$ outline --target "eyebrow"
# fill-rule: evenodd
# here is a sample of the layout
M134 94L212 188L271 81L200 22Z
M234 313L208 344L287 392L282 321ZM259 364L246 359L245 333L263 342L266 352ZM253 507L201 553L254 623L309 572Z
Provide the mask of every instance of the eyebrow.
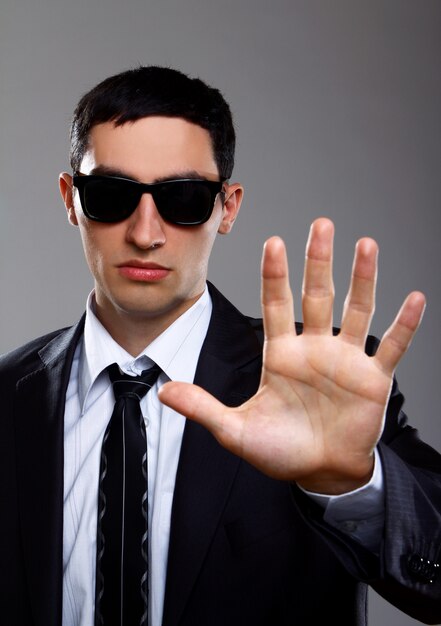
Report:
M207 179L195 170L184 170L178 172L172 173L166 176L156 178L150 183L159 183L173 180L190 179L204 180ZM135 179L122 170L104 165L98 165L90 171L90 175L110 176L124 178L129 180L133 180L137 182L144 182Z

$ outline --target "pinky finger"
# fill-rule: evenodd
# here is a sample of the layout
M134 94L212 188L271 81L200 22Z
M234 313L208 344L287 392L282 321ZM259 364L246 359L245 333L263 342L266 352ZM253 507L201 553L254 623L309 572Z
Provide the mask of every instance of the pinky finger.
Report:
M377 361L383 370L391 374L395 369L404 354L407 350L418 328L424 313L426 302L424 294L420 292L412 292L405 300L393 323L384 334L379 347L374 357Z

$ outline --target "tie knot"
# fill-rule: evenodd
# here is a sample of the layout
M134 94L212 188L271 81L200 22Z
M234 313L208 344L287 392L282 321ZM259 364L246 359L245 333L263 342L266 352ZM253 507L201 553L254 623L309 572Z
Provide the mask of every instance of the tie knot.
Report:
M136 396L139 400L146 395L149 390L155 383L162 369L157 364L151 368L143 371L140 376L132 376L122 373L118 365L114 363L107 368L108 374L113 386L114 395L116 399L123 397L131 397Z

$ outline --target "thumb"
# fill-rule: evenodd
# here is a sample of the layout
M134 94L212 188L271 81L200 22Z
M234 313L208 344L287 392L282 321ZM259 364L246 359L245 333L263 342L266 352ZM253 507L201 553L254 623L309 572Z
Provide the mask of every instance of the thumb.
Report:
M222 431L227 409L223 404L206 391L200 387L192 384L179 382L168 382L163 385L158 392L158 396L161 402L190 419L199 423L209 429L217 438Z

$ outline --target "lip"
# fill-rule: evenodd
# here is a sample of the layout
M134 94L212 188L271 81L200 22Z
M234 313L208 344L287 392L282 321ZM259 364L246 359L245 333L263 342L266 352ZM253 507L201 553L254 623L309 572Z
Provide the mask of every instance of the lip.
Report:
M121 275L132 280L144 282L157 282L167 277L171 270L168 268L156 263L136 260L130 260L118 265L118 270Z

